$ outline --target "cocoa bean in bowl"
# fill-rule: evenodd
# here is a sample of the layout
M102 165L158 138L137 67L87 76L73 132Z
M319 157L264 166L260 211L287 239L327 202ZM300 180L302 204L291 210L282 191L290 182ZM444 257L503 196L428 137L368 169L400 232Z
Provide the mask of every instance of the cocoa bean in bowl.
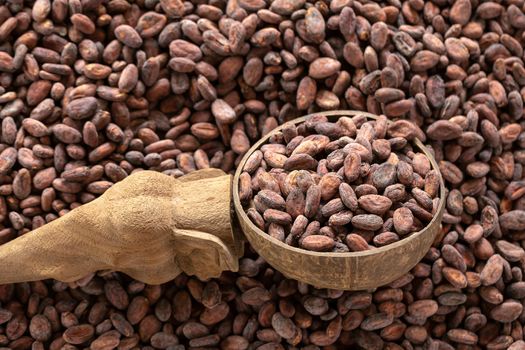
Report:
M316 286L338 289L360 289L376 287L387 283L404 274L425 255L437 233L444 210L444 188L439 168L432 155L417 137L422 134L416 125L402 121L391 122L385 117L357 111L331 111L311 114L288 122L268 134L249 150L239 165L234 181L234 201L241 226L254 249L267 261L286 275Z

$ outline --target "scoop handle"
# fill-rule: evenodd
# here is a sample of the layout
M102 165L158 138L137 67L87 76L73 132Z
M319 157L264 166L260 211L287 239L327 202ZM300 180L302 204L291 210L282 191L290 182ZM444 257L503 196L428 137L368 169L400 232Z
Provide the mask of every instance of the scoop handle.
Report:
M139 171L114 185L98 198L41 227L0 246L0 284L30 281L52 278L65 282L71 282L97 271L104 270L121 271L140 281L151 284L160 284L172 279L182 272L205 279L218 276L224 270L238 271L238 257L242 254L241 241L235 238L232 228L231 193L231 176L217 169L204 169L177 179L154 171Z

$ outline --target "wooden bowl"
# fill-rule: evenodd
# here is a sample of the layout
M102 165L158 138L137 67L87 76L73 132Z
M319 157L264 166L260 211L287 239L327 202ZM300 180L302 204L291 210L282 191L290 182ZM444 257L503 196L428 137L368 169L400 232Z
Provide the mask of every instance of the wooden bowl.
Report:
M240 163L235 174L233 182L233 194L234 206L240 226L251 245L270 265L288 277L304 282L319 288L327 288L339 290L359 290L372 289L390 283L405 274L423 258L432 244L439 230L445 206L445 188L438 165L433 157L419 140L415 139L413 145L426 155L430 161L433 168L438 171L440 180L440 198L437 212L430 223L423 229L397 242L371 250L359 252L336 253L330 252L313 252L290 246L272 237L255 226L248 217L240 201L238 189L240 175L249 156L267 142L271 135L281 131L284 126L280 126L259 140L246 154ZM376 119L375 115L358 111L328 111L314 114L327 116L331 121L335 121L341 116L353 116L357 114L365 115L368 119ZM310 115L293 120L287 123L299 124L305 121Z

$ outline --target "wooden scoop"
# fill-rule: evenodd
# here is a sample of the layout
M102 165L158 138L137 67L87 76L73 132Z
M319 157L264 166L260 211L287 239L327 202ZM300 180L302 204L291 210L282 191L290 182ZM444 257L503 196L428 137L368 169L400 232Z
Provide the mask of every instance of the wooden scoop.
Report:
M204 279L218 276L225 270L237 271L243 245L239 232L231 227L237 218L246 237L253 247L268 263L287 276L319 287L346 290L356 290L374 288L395 280L410 270L426 253L438 232L444 209L445 190L441 179L440 200L435 217L426 228L400 241L381 248L361 252L341 253L324 253L308 251L286 245L257 228L249 219L241 205L237 189L239 176L248 157L270 138L273 133L280 132L282 125L264 137L249 150L241 162L234 178L217 169L200 170L177 179L157 172L143 171L133 174L110 188L102 196L31 232L0 246L0 284L53 278L65 282L76 281L91 273L102 270L121 271L142 282L156 284L167 282L182 272ZM372 114L352 111L333 111L321 113L334 120L343 115L363 114L372 119ZM440 172L437 163L418 139L413 144L430 159L433 168ZM307 116L289 122L297 124L303 122Z

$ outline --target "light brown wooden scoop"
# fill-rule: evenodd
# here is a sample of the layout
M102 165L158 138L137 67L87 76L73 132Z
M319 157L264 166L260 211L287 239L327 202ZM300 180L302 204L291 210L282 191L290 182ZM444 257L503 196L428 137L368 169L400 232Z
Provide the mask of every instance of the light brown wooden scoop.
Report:
M132 175L113 186L97 199L44 226L0 247L0 284L53 278L66 282L76 281L96 271L105 270L121 271L140 281L153 284L167 282L182 272L204 279L218 276L224 270L238 271L238 258L242 256L242 237L246 237L253 249L274 268L286 276L318 287L342 290L364 290L384 285L404 275L423 258L440 230L440 224L445 208L445 186L440 175L440 200L434 218L425 228L399 241L380 248L357 252L312 252L287 245L264 232L251 222L241 204L237 189L240 175L248 158L274 135L281 132L284 126L280 126L255 143L240 162L232 184L232 177L217 169L200 170L177 179L155 172L143 171ZM328 111L314 114L327 116L331 122L342 116L353 116L361 114L372 120L377 117L361 111ZM439 173L438 165L430 151L416 138L413 146L428 157L433 169ZM303 123L310 115L288 122L295 124ZM232 222L239 225L239 231L232 229Z
M238 259L242 252L239 241L234 238L231 219L231 176L217 169L205 169L176 179L154 171L141 171L130 176L110 188L99 198L74 210L60 218L1 246L0 251L0 284L53 278L65 282L75 281L93 272L104 270L121 271L145 283L158 284L171 280L182 272L204 279L219 276L223 270L238 271Z

